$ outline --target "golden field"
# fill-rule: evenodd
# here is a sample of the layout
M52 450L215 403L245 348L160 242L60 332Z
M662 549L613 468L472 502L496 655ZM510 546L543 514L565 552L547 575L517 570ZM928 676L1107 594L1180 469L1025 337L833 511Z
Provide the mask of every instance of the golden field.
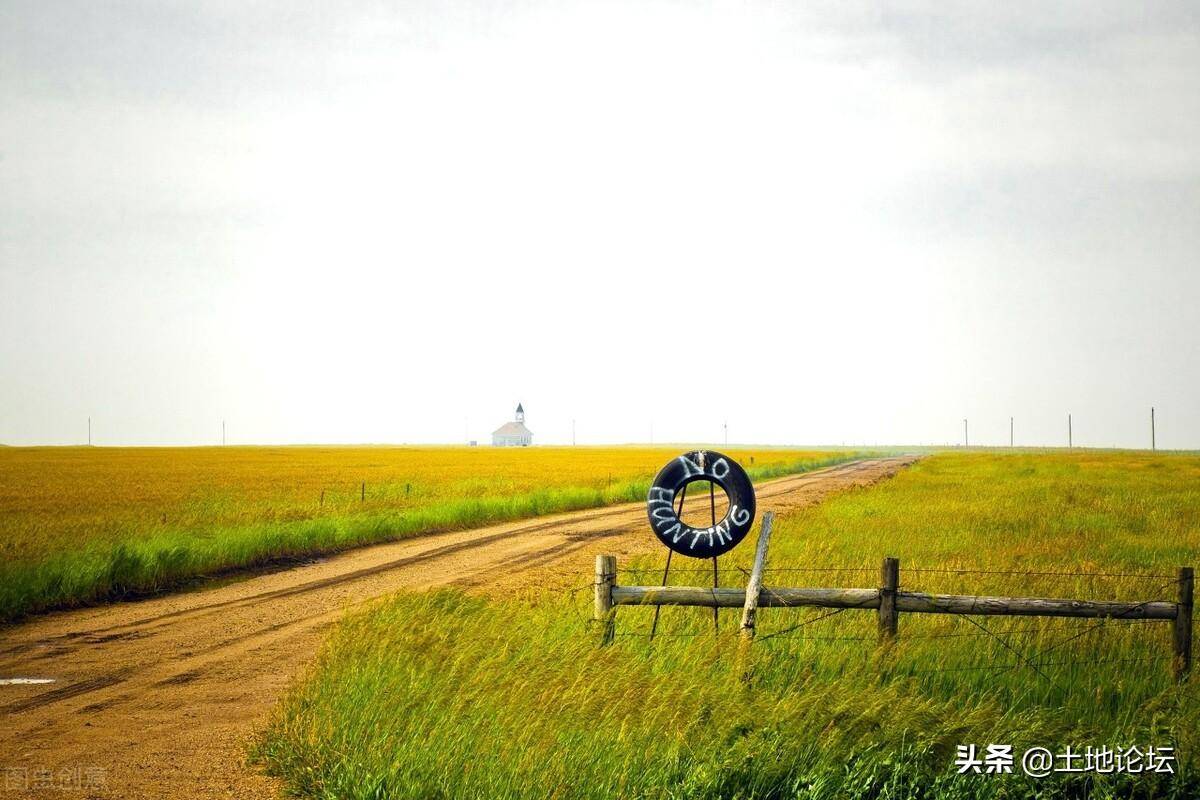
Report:
M0 619L47 608L162 589L200 575L414 535L643 498L649 479L680 447L525 447L356 447L72 448L0 448ZM799 471L850 458L852 454L810 450L730 448L729 452L759 478Z

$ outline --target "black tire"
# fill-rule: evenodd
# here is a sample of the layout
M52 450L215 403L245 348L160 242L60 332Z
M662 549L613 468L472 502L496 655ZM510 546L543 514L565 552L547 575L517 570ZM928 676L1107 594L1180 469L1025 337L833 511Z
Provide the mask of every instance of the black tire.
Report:
M668 548L685 556L707 559L721 555L733 549L749 532L754 522L756 506L753 485L743 468L735 461L719 452L698 450L679 455L662 468L655 478L647 497L647 511L651 527L657 537ZM696 529L684 523L675 512L675 499L685 486L698 481L710 481L724 489L729 499L729 507L723 519L711 527Z

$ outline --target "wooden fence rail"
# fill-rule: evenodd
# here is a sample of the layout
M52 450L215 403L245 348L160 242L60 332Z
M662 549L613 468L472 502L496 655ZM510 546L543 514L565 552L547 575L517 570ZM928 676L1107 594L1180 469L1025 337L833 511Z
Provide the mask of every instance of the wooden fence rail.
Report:
M1166 620L1174 622L1173 650L1175 674L1182 679L1191 669L1194 575L1192 567L1178 569L1178 601L1117 602L1051 598L950 595L900 591L899 560L892 558L883 559L880 588L789 588L761 587L762 565L757 557L750 584L760 587L757 596L749 595L746 589L669 586L618 586L615 556L597 556L594 615L603 625L605 643L612 641L617 607L624 606L688 606L742 609L808 607L876 610L879 616L879 631L881 642L896 638L900 613L1064 617L1127 620ZM743 615L743 634L753 636L753 614ZM766 544L760 547L765 561Z

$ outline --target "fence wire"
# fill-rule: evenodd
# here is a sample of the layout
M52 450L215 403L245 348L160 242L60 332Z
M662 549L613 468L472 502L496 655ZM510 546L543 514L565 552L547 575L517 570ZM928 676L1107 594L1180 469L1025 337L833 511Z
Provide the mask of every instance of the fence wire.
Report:
M901 573L922 573L960 575L987 575L1042 576L1077 578L1085 577L1177 580L1177 576L1157 573L1127 572L1056 571L1048 570L1012 570L980 569L949 567L944 568L912 567L904 566ZM765 567L763 573L825 573L848 572L878 574L879 566L830 566L826 567ZM661 567L624 567L617 570L617 574L640 575L653 575L661 573ZM673 568L670 574L711 574L711 568ZM741 565L731 565L735 569L748 574L748 570Z
M978 615L959 613L951 615L952 619L963 620L979 629L904 633L896 642L921 642L965 638L994 640L998 648L1016 658L1016 662L964 665L925 669L888 668L890 674L911 676L961 672L1006 672L1028 668L1055 689L1061 688L1045 670L1095 665L1164 662L1172 659L1168 654L1156 654L1116 658L1086 658L1049 660L1050 655L1098 631L1108 634L1134 636L1128 646L1144 647L1148 644L1139 626L1151 623L1160 624L1163 620L1131 617L1150 603L1175 601L1158 595L1178 584L1178 576L1147 572L1126 572L978 569L946 567L905 567L901 574L933 577L978 575L1057 579L1076 581L1087 579L1157 580L1165 582L1150 592L1156 599L1139 601L1121 614L1103 618L1061 639L1042 646L1044 639L1065 629L1072 621L1065 618L1039 624L993 628L975 619ZM776 631L762 632L752 640L755 645L800 642L870 643L879 641L878 636L809 635L806 630L809 626L842 614L851 608L840 608L827 611ZM879 568L868 566L825 566L819 567L770 567L763 570L764 576L794 574L879 575ZM712 629L688 631L658 631L631 629L614 632L615 637L626 639L646 638L648 642L658 637L677 640L721 635ZM618 569L617 574L636 577L651 576L653 585L662 585L662 569L655 567ZM712 575L711 568L671 568L670 575ZM750 571L741 564L725 570L749 579ZM926 594L925 588L902 583L900 591ZM573 598L578 592L594 588L594 582L565 591ZM595 629L589 616L583 612L587 627ZM774 592L770 586L764 585L761 590L768 595ZM875 648L862 648L866 656L876 652Z
M1009 671L1022 668L1026 665L1018 662L998 665L976 665L914 670L899 668L891 670L893 674L918 675L973 671ZM1159 655L1149 655L1125 658L1107 659L1081 659L1065 661L1048 662L1040 665L1044 667L1061 667L1089 665L1160 662L1169 660L1169 656Z

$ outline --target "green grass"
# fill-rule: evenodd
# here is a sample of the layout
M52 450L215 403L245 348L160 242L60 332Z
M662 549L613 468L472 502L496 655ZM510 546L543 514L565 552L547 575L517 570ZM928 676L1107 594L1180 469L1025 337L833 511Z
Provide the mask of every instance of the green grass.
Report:
M188 502L188 523L182 527L158 526L156 510L142 514L150 519L132 518L101 536L90 537L88 524L105 524L117 514L89 517L60 533L53 525L67 513L42 512L32 526L42 525L59 539L58 546L33 549L36 543L17 542L32 554L0 564L0 621L10 621L27 614L171 589L202 576L324 554L373 543L644 499L652 473L634 466L648 459L656 465L670 456L656 451L615 451L624 459L636 458L616 480L603 475L594 464L575 469L580 476L590 478L591 485L553 485L554 479L562 480L560 460L571 457L570 451L532 450L503 453L495 458L533 460L534 483L541 470L550 488L524 490L530 479L519 481L506 474L481 472L451 481L430 469L414 468L418 492L410 499L406 480L373 484L370 503L347 502L344 497L329 511L313 502L317 492L302 506L292 498L279 501L275 511L266 506L244 521L242 511L225 509L235 502L218 492ZM795 453L777 450L765 464L749 468L752 475L767 476L803 472L850 460L862 454ZM593 450L584 455L594 459L604 452ZM103 482L103 465L95 481ZM206 513L215 521L205 525Z
M621 608L615 645L601 649L586 622L590 587L527 601L484 599L447 592L401 596L347 619L331 638L317 663L286 699L255 749L256 758L300 795L325 798L430 797L834 798L1195 797L1200 791L1196 757L1200 723L1200 683L1175 684L1170 674L1169 623L979 617L981 624L1005 635L1007 646L960 616L902 614L900 641L891 649L876 648L874 613L764 609L748 660L739 666L734 612L723 612L723 634L713 637L708 610L664 608L659 639L646 641L651 609ZM875 586L882 556L900 557L902 584L931 591L1145 600L1174 598L1170 577L1089 577L1091 571L1172 576L1175 565L1194 562L1200 543L1200 458L1075 452L1075 454L937 455L877 487L849 492L780 520L774 539L768 585ZM1137 744L1176 747L1178 775L957 776L952 764L957 744L1052 748ZM621 574L622 583L651 582L662 561L644 560ZM750 555L745 544L722 562L727 586ZM970 574L964 570L1054 571L1070 575ZM679 583L702 582L684 568L675 572ZM1014 650L1039 663L1042 678ZM590 581L582 563L579 584Z

